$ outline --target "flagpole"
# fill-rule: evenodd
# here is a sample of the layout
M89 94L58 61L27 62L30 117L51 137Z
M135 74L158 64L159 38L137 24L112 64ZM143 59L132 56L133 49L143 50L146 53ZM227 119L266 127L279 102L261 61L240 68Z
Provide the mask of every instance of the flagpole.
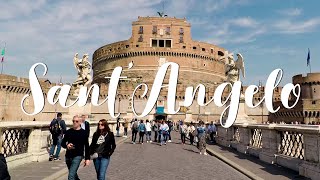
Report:
M1 74L3 74L3 70L4 58L5 54L3 54L1 58L2 58L1 61ZM6 41L4 44L4 52L6 48Z

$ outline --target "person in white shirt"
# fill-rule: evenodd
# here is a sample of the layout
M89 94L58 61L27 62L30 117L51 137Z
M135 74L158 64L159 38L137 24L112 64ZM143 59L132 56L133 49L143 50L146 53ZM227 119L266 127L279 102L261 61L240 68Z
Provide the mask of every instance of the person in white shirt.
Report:
M180 126L179 127L179 131L181 135L181 139L183 146L185 143L186 135L187 131L188 133L187 126L182 122Z
M191 122L189 132L190 141L190 145L193 145L194 142L195 128L194 124Z
M151 143L152 142L151 139L151 130L152 132L151 126L151 122L150 124L149 120L146 120L146 139L147 143Z
M216 127L214 123L213 122L212 120L211 123L208 128L208 132L210 136L210 141L213 142L214 142L214 137L216 133Z
M161 147L164 143L166 145L167 138L169 127L165 122L163 119L161 126L160 125L161 139L161 145L160 143Z

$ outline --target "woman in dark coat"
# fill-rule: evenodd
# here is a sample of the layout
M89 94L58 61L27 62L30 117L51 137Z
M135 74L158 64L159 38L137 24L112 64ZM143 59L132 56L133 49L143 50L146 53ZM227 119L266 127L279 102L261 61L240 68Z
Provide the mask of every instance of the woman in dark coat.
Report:
M93 135L92 140L92 142L90 146L90 151L91 157L93 160L97 175L97 179L100 180L105 180L107 176L106 175L107 168L109 164L111 155L112 155L116 147L114 135L110 130L110 129L106 120L102 119L103 120L100 120L98 125L97 130Z

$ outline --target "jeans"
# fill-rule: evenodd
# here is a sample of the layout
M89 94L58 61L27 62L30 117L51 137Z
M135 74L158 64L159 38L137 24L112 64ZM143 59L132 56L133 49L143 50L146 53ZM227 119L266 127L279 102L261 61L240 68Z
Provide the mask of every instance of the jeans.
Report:
M57 158L59 158L59 156L61 149L62 137L61 135L57 137L53 137L53 144L51 145L50 152L50 156L54 154L55 148L57 145L57 149L54 157Z
M192 133L189 134L190 140L190 141L191 146L194 142L194 135L193 137Z
M158 131L154 131L155 135L154 136L154 142L158 142L157 138L158 140Z
M167 139L167 134L165 133L161 133L161 145L165 143L166 143Z
M137 131L136 130L132 130L132 142L135 142L136 141Z
M185 144L186 134L185 133L181 133L181 140L183 144Z
M147 141L151 141L151 131L147 131L146 134L146 139Z
M107 160L107 158L99 157L93 160L97 176L97 180L105 180L107 176L106 175L107 168L109 164L110 160L110 156Z
M171 131L168 131L168 137L170 141L171 139Z
M77 172L83 157L81 156L75 156L77 157L70 158L66 157L66 162L69 172L68 176L68 180L79 180L79 178Z
M139 132L139 144L142 139L142 144L144 140L144 136L145 132Z

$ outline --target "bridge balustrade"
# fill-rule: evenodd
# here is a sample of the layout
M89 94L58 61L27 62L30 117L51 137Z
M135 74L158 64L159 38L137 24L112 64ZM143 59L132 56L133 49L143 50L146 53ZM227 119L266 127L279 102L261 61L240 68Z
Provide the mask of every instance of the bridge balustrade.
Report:
M315 125L289 125L271 124L267 125L257 124L234 124L231 128L226 129L219 125L217 127L217 143L223 146L231 147L242 153L255 156L261 160L268 163L280 165L296 171L301 175L306 177L315 178L320 177L320 127Z

